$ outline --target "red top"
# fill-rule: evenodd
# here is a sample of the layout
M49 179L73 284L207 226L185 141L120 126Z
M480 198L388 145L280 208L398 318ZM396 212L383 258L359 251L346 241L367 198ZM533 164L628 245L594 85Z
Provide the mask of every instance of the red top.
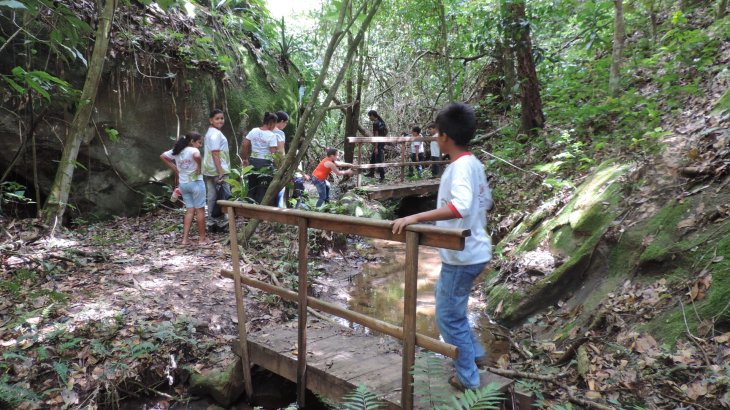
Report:
M330 157L325 157L318 165L312 174L316 178L323 181L326 180L332 170L324 164L334 161Z

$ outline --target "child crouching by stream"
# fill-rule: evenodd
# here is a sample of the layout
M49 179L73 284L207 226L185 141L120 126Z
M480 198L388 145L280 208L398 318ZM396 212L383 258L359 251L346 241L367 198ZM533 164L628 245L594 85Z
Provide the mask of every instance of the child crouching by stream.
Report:
M471 229L471 235L465 239L465 246L463 251L438 249L443 263L436 287L436 322L443 340L458 347L458 358L454 361L456 375L447 381L459 390L480 388L480 377L478 367L486 365L486 351L470 326L467 315L467 305L473 282L491 259L492 251L491 239L486 232L487 212L494 204L486 178L483 164L467 150L468 143L475 135L476 121L473 109L463 104L453 103L441 110L436 118L437 140L441 152L450 155L451 161L441 179L438 194L437 209L398 219L393 222L392 232L399 235L407 225L434 220L437 226L447 228Z
M352 176L354 171L352 170L341 171L336 164L339 154L338 150L334 148L328 148L326 151L326 156L320 162L313 172L312 171L311 180L317 190L319 198L315 206L318 208L324 204L329 202L329 193L330 189L327 185L327 180L330 173L334 173L339 176L345 175Z

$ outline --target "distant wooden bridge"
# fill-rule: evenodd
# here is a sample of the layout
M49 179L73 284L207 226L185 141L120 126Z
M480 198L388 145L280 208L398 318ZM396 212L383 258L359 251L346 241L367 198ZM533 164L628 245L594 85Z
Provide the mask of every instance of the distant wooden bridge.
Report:
M386 168L400 168L400 182L393 184L362 185L362 175L358 174L356 178L356 187L370 199L376 200L401 198L409 196L421 196L437 193L440 181L438 178L432 179L422 179L414 181L405 181L405 168L419 166L427 167L434 164L444 166L448 165L448 160L410 162L406 156L408 152L407 143L419 141L424 142L436 141L436 137L348 137L346 141L357 145L357 163L351 167L358 170L374 170L381 167ZM369 164L363 163L363 144L371 144L374 143L387 143L398 144L402 147L400 161L396 162Z
M231 246L232 271L221 271L222 275L233 278L237 306L239 341L235 349L242 359L246 397L252 397L251 365L256 364L297 383L297 401L300 408L304 408L306 388L337 402L359 384L364 384L391 408L413 409L429 407L415 402L411 370L416 362L416 346L454 359L457 355L456 347L416 332L416 301L419 246L424 245L449 249L463 249L465 238L470 235L470 230L448 229L422 224L410 225L399 235L392 234L390 221L379 220L271 207L228 201L218 201L228 214ZM406 243L404 291L404 317L401 327L308 296L308 229L317 229ZM298 226L298 266L299 288L296 292L250 278L241 269L237 241L236 216L270 221ZM246 328L246 311L242 285L253 287L298 303L298 322L294 323L268 327L250 335ZM308 319L308 307L345 319L402 342L400 349L385 344L378 335L357 333L337 325ZM494 382L504 391L512 384L511 380L489 373L482 373L483 383ZM446 380L433 380L433 386L442 385L447 388Z

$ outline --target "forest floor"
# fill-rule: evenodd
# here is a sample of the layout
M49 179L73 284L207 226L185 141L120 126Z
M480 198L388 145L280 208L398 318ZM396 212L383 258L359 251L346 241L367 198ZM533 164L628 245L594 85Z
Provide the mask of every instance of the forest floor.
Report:
M159 395L161 409L171 402L191 400L184 386L191 372L224 367L234 359L230 346L238 337L233 281L219 276L220 269L232 269L227 233L210 234L213 244L180 246L182 212L162 209L136 218L122 218L73 230L58 230L51 236L33 220L2 220L0 296L0 402L18 408L57 407L80 407L93 402L101 408L114 407L124 399ZM296 235L294 230L263 223L242 256L250 276L292 288L296 279ZM327 266L316 263L312 273L316 295L329 301L345 301L347 284L362 262L376 258L370 245L359 243L342 250L319 250L318 245L332 240L325 234L311 236L313 246ZM294 318L296 306L252 290L247 296L247 318L249 331ZM323 275L325 269L333 274Z

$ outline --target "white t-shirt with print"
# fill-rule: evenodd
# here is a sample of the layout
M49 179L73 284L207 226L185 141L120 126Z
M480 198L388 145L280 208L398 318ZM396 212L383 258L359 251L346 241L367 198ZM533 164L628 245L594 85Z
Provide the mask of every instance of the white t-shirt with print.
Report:
M411 144L411 153L415 154L422 153L424 152L423 143L422 141L413 141Z
M218 175L213 158L211 153L217 151L220 155L220 162L225 174L230 173L230 163L229 146L228 141L221 131L213 127L209 127L204 140L204 153L202 165L202 171L204 176L216 176Z
M188 146L176 155L173 155L173 150L168 150L162 154L169 159L174 160L179 172L179 183L182 184L198 180L202 180L202 174L197 174L197 164L194 158L195 154L200 154L197 148Z
M491 239L486 232L487 210L491 208L493 203L491 192L487 182L483 165L472 153L464 153L452 161L441 178L437 200L438 208L448 205L457 217L453 219L435 222L437 226L447 228L470 229L472 234L465 239L465 247L463 251L439 249L442 262L453 265L470 265L490 261L492 256L492 248Z
M254 128L247 134L246 139L251 142L251 158L268 159L272 158L270 147L277 147L277 136L272 131L266 130L262 130L259 128Z

